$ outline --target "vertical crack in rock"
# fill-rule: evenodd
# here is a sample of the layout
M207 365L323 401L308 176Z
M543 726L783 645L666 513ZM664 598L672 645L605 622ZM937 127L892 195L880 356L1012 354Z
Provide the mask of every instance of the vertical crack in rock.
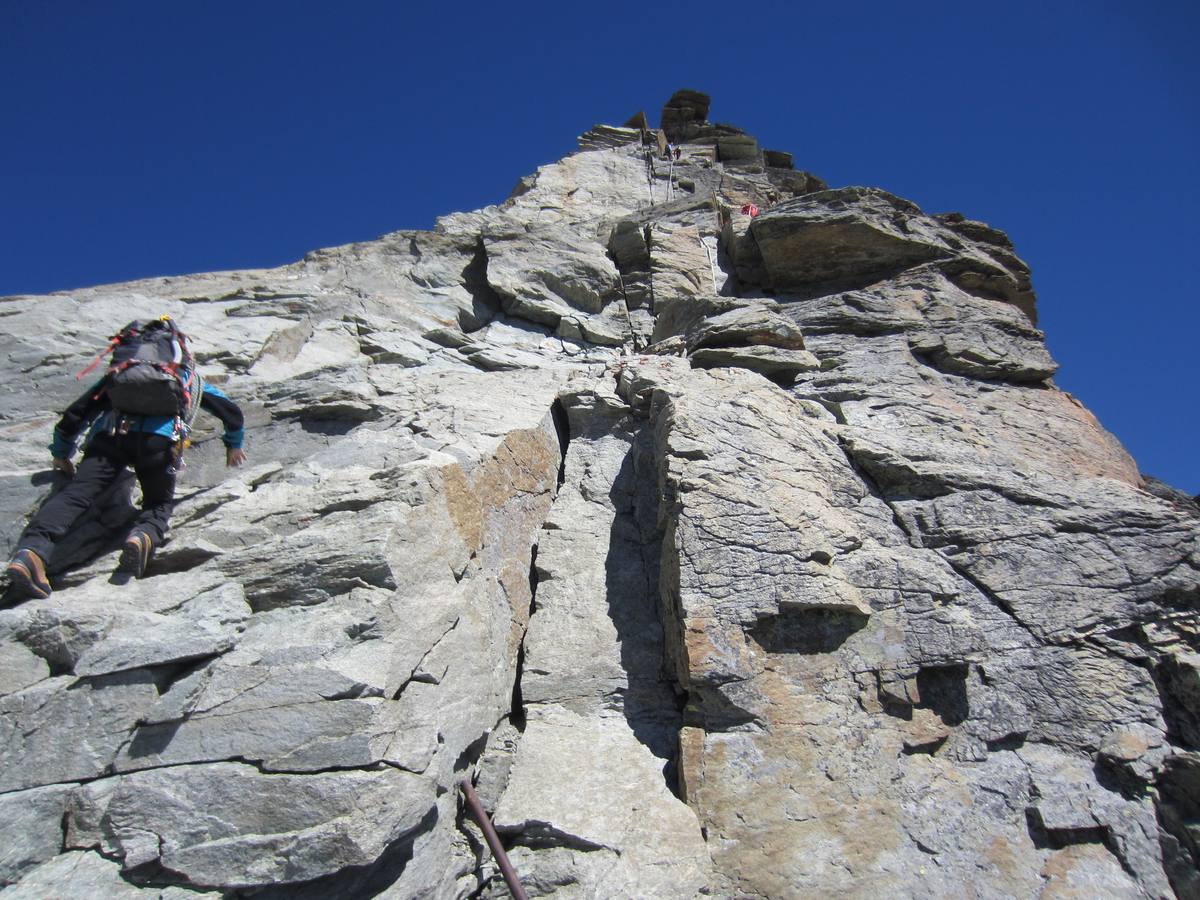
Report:
M539 679L551 678L561 688L575 681L581 687L586 685L607 708L620 709L635 734L661 757L670 757L677 738L671 726L661 735L656 721L676 703L662 703L663 666L658 615L658 560L661 537L655 522L656 493L651 431L615 398L584 394L570 398L570 414L561 400L554 408L565 451L560 483L567 486L551 512L543 534L566 542L548 558L539 551L535 564L535 581L561 589L568 586L563 574L579 580L600 576L574 570L585 554L596 554L603 567L603 582L594 584L599 594L578 596L582 603L604 598L603 613L619 648L618 669L577 678L568 668L553 673L540 667L534 676ZM598 514L611 523L606 532L591 531ZM545 607L539 593L536 607L540 616ZM585 591L593 586L585 580L581 586ZM565 607L546 615L563 614ZM586 651L586 643L573 649Z
M558 871L589 891L599 890L605 876L642 885L633 893L659 897L658 884L680 879L694 890L704 882L697 875L702 846L695 817L675 796L674 758L678 744L679 711L674 692L663 676L663 645L657 607L657 536L653 456L647 424L613 394L605 377L591 389L571 391L560 398L569 422L570 441L562 485L544 527L536 556L537 604L527 632L522 690L527 718L506 787L496 807L496 826L514 846L514 864L536 882ZM667 869L653 874L642 868L641 859L655 859ZM686 837L687 853L679 859L678 843ZM631 821L628 809L639 810Z
M513 755L528 724L524 689L529 628L538 610L538 591L540 582L538 564L539 547L553 509L552 499L536 531L529 552L529 564L527 574L528 606L519 617L523 623L515 655L515 670L508 709L495 724L460 755L453 766L456 776L474 772L479 781L478 791L486 809L494 808L497 797L507 782ZM482 895L492 878L484 869L490 854L473 825L468 822L461 804L456 796L455 828L474 860L473 870L477 883L472 895ZM556 399L550 407L548 418L558 450L558 462L555 472L555 486L552 496L556 497L566 478L566 464L571 437L568 415L560 400ZM513 733L497 746L495 740L507 728Z
M640 350L650 342L654 323L655 310L653 281L651 272L650 239L650 227L635 220L621 220L613 227L608 240L607 253L618 273L621 294L624 300L626 324L635 350Z
M560 490L565 481L567 460L571 437L569 416L561 400L557 398L550 409L553 423L558 440L560 455L560 460L556 487Z
M526 712L522 686L525 672L526 658L526 640L528 633L527 625L518 647L515 666L515 674L509 711L507 716L508 720L520 732L524 732L526 721ZM536 596L538 581L536 570L537 544L531 546L529 576L530 598L528 610L529 621L535 615L537 608Z
M664 759L663 776L667 788L678 797L678 746L684 688L674 680L668 661L663 634L660 570L663 534L657 521L658 491L652 427L640 417L634 417L628 453L609 492L617 513L611 530L606 565L606 588L610 616L616 628L628 685L622 696L622 710L635 735L657 758Z
M566 481L566 470L571 437L569 417L561 399L556 399L549 410L559 449L559 463L556 478L555 497ZM509 714L510 720L520 731L524 731L526 716L522 685L524 675L528 626L526 626L517 652L516 677L514 681L512 702ZM531 547L528 578L530 599L525 622L530 622L537 611L537 594L539 582L539 573L537 562L539 542L535 542ZM547 526L544 520L537 533L538 541ZM547 511L547 519L551 514L553 508L553 503Z
M472 298L472 309L469 314L465 309L459 312L458 323L463 332L469 334L483 328L501 312L502 308L501 298L492 287L487 278L488 256L484 239L481 235L476 242L475 249L470 261L462 271L462 283Z

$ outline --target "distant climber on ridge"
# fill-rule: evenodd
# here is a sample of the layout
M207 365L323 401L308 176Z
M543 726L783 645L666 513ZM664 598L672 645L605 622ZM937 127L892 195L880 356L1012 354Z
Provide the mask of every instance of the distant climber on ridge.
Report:
M105 375L67 408L55 429L50 447L53 468L72 479L43 505L20 536L17 550L6 570L11 582L27 595L44 599L52 593L45 566L54 544L128 466L134 469L143 494L142 509L123 545L118 570L141 578L155 548L164 541L173 507L176 477L195 417L201 407L223 422L227 466L240 466L245 460L242 411L224 393L200 379L184 335L167 315L148 322L132 321L110 340L112 355ZM85 431L84 454L77 470L71 461L79 435ZM77 378L90 372L102 359L104 352Z

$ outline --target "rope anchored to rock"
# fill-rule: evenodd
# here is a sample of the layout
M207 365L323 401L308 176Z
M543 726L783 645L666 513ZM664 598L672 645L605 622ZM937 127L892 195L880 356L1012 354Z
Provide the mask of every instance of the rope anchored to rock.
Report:
M527 896L521 885L518 877L509 860L489 817L478 799L469 778L463 778L460 785L469 812L482 831L488 845L514 900L527 900Z

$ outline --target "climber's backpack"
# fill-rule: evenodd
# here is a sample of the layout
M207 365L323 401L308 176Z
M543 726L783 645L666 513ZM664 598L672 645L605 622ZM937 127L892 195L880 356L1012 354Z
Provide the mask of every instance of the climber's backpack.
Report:
M185 336L168 316L146 322L133 320L112 337L109 347L111 354L103 389L115 411L126 415L175 417L187 431L198 413L203 387Z

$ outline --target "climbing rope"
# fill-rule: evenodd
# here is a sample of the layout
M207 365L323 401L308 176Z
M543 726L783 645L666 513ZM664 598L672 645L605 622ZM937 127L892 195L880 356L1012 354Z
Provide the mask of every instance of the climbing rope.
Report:
M464 796L466 809L483 832L484 837L511 895L514 900L527 900L527 896L488 815L479 800L469 778L465 777L460 782L460 787Z

